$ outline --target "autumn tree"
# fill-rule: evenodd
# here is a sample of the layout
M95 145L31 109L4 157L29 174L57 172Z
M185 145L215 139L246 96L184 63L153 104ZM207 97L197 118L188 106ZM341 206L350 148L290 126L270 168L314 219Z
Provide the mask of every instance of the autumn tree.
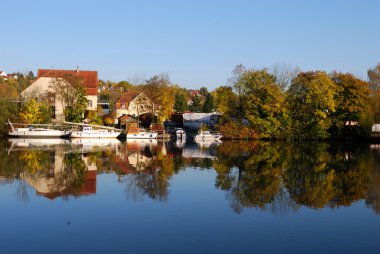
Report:
M219 86L213 93L214 98L215 106L218 112L219 112L230 117L232 117L236 111L237 109L238 101L238 97L233 91L232 87L226 86Z
M244 117L249 121L251 126L257 131L259 132L260 136L265 138L282 136L286 124L285 120L286 116L284 97L280 87L275 83L276 79L273 75L269 74L264 68L263 70L249 70L245 71L238 82L245 93L241 97L241 104L244 110Z
M336 111L336 106L335 98L337 91L336 85L325 72L316 71L314 72L302 72L296 76L292 81L292 83L286 94L286 100L291 120L291 133L294 138L299 139L305 138L310 139L328 138L329 136L328 130L332 123L330 116Z
M369 104L370 98L370 92L368 83L356 77L349 73L340 73L334 72L331 76L332 81L335 83L337 90L335 97L336 107L336 111L332 115L333 125L338 132L343 128L345 122L358 122L361 118L362 113L367 114L370 112L367 112Z
M171 84L169 76L167 73L161 73L163 74L156 75L146 81L146 85L142 86L142 91L159 107L158 116L159 120L162 121L169 118L173 111L175 100L175 88Z
M29 101L24 102L20 110L19 117L22 123L31 124L38 124L47 123L50 121L51 117L51 108L45 103L36 101L33 97L32 99L28 100Z

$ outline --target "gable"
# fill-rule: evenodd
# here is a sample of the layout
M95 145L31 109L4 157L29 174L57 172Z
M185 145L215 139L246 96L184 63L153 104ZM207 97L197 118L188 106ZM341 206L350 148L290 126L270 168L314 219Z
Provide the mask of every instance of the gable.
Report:
M85 89L87 95L97 95L98 93L98 75L97 71L93 71L71 70L67 70L45 69L38 69L37 78L45 77L58 78L63 78L68 75L71 76L77 76L82 78L82 84Z

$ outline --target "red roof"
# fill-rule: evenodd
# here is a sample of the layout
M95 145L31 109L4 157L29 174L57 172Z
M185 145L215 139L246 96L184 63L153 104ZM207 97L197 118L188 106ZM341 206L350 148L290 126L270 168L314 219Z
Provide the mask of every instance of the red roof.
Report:
M124 104L127 106L128 106L131 101L137 96L141 93L133 91L129 91L124 93L123 93L119 99L117 100L116 104L116 108L121 108L121 105Z
M38 69L38 71L37 78L44 77L63 77L67 75L74 76L78 76L82 78L83 78L83 85L86 91L87 96L88 95L97 95L98 93L97 85L98 83L98 75L97 71L93 71L71 70L66 70L46 69Z

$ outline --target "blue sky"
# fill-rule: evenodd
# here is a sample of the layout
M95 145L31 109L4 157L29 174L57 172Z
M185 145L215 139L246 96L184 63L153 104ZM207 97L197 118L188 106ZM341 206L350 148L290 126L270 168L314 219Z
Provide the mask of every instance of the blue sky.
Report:
M2 28L0 44L0 69L10 72L31 70L35 73L38 68L74 69L77 65L84 70L98 70L100 79L117 81L129 79L134 76L147 77L164 72L168 72L173 83L189 88L197 88L205 86L211 89L226 83L234 66L240 63L250 68L262 68L278 63L283 63L299 67L303 70L317 70L351 72L362 78L366 78L366 71L380 62L380 0L374 0L287 0L272 0L252 1L234 0L228 1L218 0L188 1L182 0L88 1L84 0L46 1L22 1L18 0L6 1L0 0L2 8L0 18L0 23Z

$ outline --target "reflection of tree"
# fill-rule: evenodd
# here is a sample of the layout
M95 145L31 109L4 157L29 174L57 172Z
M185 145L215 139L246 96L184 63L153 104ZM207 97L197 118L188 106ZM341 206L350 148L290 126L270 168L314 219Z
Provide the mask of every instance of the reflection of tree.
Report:
M222 144L220 151L219 160L213 164L218 174L217 179L216 186L227 191L227 198L231 201L231 206L235 212L240 213L244 208L253 207L258 207L264 209L272 209L274 212L281 208L286 209L293 203L289 199L285 200L286 196L282 186L282 175L286 165L286 151L281 151L282 146L275 143L270 143L262 142L258 144L244 143L240 144L234 152L231 151L231 144ZM254 147L253 150L247 150L247 147Z
M332 207L343 205L349 205L355 201L365 197L365 193L368 185L369 168L365 157L359 156L363 154L361 150L352 151L342 150L330 147L326 144L320 143L310 143L305 145L294 146L292 150L292 156L290 165L284 177L286 185L293 199L298 203L314 208L322 208L329 204Z
M65 194L75 195L79 195L80 190L85 180L85 174L87 167L85 163L82 158L82 155L77 153L66 153L64 157L62 171L55 175L54 185L52 190L58 192L64 190Z
M174 165L173 158L162 154L162 153L153 154L151 150L142 149L142 151L138 150L132 151L135 153L149 153L149 156L152 156L150 163L140 164L137 171L136 169L132 172L128 172L122 179L126 186L126 192L127 198L133 200L133 201L142 200L143 196L146 195L150 198L161 201L166 201L168 197L168 193L169 181L174 171Z

